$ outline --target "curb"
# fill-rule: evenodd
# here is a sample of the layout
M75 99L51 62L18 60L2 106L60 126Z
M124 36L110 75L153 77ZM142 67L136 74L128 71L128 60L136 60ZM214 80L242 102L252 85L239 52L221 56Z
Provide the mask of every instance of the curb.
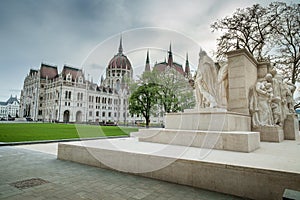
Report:
M38 144L52 143L59 142L64 142L81 141L91 140L106 139L123 138L127 138L131 136L109 136L107 137L103 137L85 138L73 138L69 139L51 140L45 140L39 141L41 140L35 141L31 141L13 142L0 142L0 147L3 146L14 146L21 145Z

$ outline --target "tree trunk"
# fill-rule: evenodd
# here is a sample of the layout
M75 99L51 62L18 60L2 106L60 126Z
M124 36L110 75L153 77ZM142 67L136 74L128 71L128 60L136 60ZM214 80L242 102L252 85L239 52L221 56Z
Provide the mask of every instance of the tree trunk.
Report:
M146 117L146 128L149 128L150 121L150 117Z

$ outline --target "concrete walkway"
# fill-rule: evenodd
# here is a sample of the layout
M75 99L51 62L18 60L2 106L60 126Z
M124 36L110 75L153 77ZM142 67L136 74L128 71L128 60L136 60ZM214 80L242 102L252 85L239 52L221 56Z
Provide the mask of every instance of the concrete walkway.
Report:
M18 199L27 200L60 199L105 199L109 200L120 199L155 199L159 200L170 199L240 199L236 197L180 185L165 182L107 170L56 159L56 153L57 143L39 144L14 147L0 147L0 199Z

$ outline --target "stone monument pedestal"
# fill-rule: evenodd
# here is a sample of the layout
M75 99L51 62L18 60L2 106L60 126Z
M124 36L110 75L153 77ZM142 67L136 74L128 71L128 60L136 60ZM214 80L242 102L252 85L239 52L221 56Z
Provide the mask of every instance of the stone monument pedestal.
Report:
M281 127L264 126L260 127L254 128L252 130L256 132L260 132L260 140L266 142L282 142L284 139L284 135L282 127Z
M193 147L211 149L225 150L229 151L244 152L248 153L254 151L260 147L260 139L259 132L233 131L202 131L198 130L194 131L188 130L162 129L142 129L138 131L140 132L132 133L130 137L138 137L138 141L143 142L148 142L164 144L173 145L177 145L189 147Z
M133 133L131 136L137 137L140 142L150 142L164 144L187 146L210 149L215 149L242 152L252 152L260 147L260 137L259 132L251 132L251 118L247 115L233 112L229 112L223 109L215 108L207 108L203 109L199 109L187 110L183 113L171 113L166 115L166 120L165 129L140 129L139 132Z
M168 113L166 116L166 123L165 125L166 129L187 130L191 130L214 131L251 131L251 119L249 115L233 112L229 112L223 109L215 108L203 108L201 109L190 109L186 110L182 113Z
M297 140L298 137L299 139L299 123L295 115L293 114L289 114L285 120L284 123L284 139L289 140Z

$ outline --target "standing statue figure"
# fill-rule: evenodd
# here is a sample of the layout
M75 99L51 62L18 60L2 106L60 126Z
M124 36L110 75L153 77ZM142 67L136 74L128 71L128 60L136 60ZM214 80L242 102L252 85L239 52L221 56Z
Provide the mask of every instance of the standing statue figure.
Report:
M227 108L228 100L228 85L229 87L228 78L228 65L227 63L222 65L221 66L218 72L217 82L218 86L217 88L218 94L218 107L225 108Z
M195 79L195 85L197 101L199 107L217 107L217 92L216 88L217 76L217 72L213 60L207 55L205 51L201 50L200 49L199 57L199 61L196 78Z
M287 99L286 97L287 101L287 106L289 114L291 114L295 113L294 107L295 103L294 98L293 100L293 95L296 89L296 86L294 84L288 83L287 84L287 97L286 95Z
M276 70L274 68L270 71L270 75L271 73L273 77L271 81L272 83L274 98L273 102L272 103L273 114L274 120L274 124L281 126L282 126L285 118L285 114L284 116L283 113L282 109L283 109L282 103L283 89L282 90L283 85L283 81L282 77L278 74Z
M251 88L250 93L250 111L252 115L252 127L269 126L274 126L273 119L273 115L271 105L273 94L272 84L269 82L273 79L271 74L267 74L263 80L257 81L257 82L253 88Z

